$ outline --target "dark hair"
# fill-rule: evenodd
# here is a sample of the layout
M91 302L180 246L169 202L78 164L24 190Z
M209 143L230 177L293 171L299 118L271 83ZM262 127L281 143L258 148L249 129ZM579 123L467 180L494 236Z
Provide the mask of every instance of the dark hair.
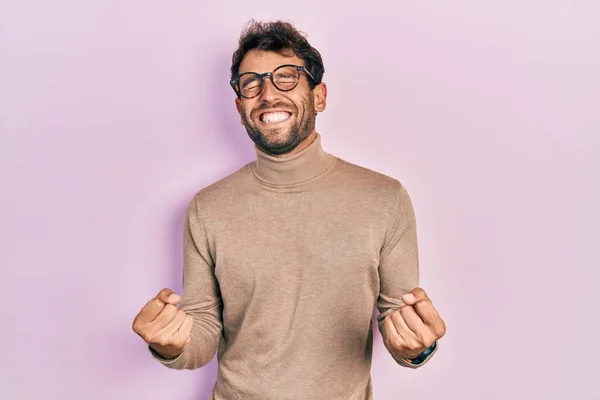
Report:
M242 32L239 41L238 49L233 53L231 69L231 79L235 79L239 74L239 67L245 55L251 50L255 50L275 52L284 56L296 56L304 61L306 69L311 73L315 80L315 82L309 79L311 89L321 82L324 72L324 68L322 58L319 52L309 44L304 34L296 29L292 24L284 21L262 22L251 20Z

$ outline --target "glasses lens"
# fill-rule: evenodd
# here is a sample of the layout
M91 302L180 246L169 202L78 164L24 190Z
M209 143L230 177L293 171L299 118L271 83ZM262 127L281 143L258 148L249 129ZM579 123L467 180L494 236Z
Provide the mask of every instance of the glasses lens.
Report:
M299 74L297 68L288 66L277 69L274 73L273 78L276 86L281 90L285 91L294 89L298 82Z
M282 91L289 91L293 89L297 86L299 78L299 73L296 67L290 66L284 66L275 70L273 74L273 80L277 88ZM241 75L238 82L240 94L244 97L251 98L257 96L261 91L263 82L258 74L249 72Z
M239 89L243 97L254 97L260 92L261 82L260 78L258 74L252 73L246 73L239 77Z

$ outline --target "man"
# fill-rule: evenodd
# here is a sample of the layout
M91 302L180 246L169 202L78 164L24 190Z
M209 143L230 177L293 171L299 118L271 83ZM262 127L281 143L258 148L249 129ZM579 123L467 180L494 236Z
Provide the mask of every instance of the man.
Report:
M218 349L218 377L212 393L212 399L277 400L297 399L350 400L371 399L372 311L377 304L379 327L389 354L402 366L416 368L428 361L437 349L437 340L445 334L445 325L423 289L418 288L417 238L413 208L407 191L397 180L339 159L323 150L320 135L315 129L316 114L326 109L327 88L322 79L324 69L321 54L288 22L251 23L241 37L231 68L232 86L237 96L235 101L242 123L256 146L257 160L197 193L188 206L184 226L183 298L166 288L146 304L136 317L132 328L147 342L154 358L171 369L196 369L209 363Z

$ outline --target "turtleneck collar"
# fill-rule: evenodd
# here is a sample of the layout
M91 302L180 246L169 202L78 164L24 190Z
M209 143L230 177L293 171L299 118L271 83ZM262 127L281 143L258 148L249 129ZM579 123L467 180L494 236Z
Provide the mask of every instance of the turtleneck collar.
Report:
M312 179L325 171L334 159L334 157L323 150L321 140L321 136L318 132L316 137L310 145L301 151L289 157L279 158L265 152L255 145L257 156L256 161L251 164L252 171L257 178L265 183L275 186L283 186L296 185Z

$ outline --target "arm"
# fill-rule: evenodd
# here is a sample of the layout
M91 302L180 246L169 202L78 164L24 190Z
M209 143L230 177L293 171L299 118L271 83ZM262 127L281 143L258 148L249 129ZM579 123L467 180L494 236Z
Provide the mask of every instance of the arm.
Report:
M388 337L388 329L393 329L392 318L396 319L400 318L400 310L407 304L402 300L402 296L410 292L419 285L419 267L417 237L416 225L414 209L408 193L402 184L398 183L398 189L393 211L389 219L389 226L380 255L379 273L380 279L380 292L377 305L379 312L378 319L378 327L387 350L399 365L411 368L417 368L425 364L437 350L437 345L433 348L422 358L414 363L394 347Z
M222 325L221 313L222 307L220 292L217 280L214 274L214 263L208 249L208 244L205 229L201 221L198 217L198 211L195 199L189 203L184 220L183 241L184 256L183 265L183 295L179 308L194 318L189 343L181 354L172 358L164 358L150 347L150 351L153 357L167 367L174 369L196 369L208 364L215 355L220 341Z

